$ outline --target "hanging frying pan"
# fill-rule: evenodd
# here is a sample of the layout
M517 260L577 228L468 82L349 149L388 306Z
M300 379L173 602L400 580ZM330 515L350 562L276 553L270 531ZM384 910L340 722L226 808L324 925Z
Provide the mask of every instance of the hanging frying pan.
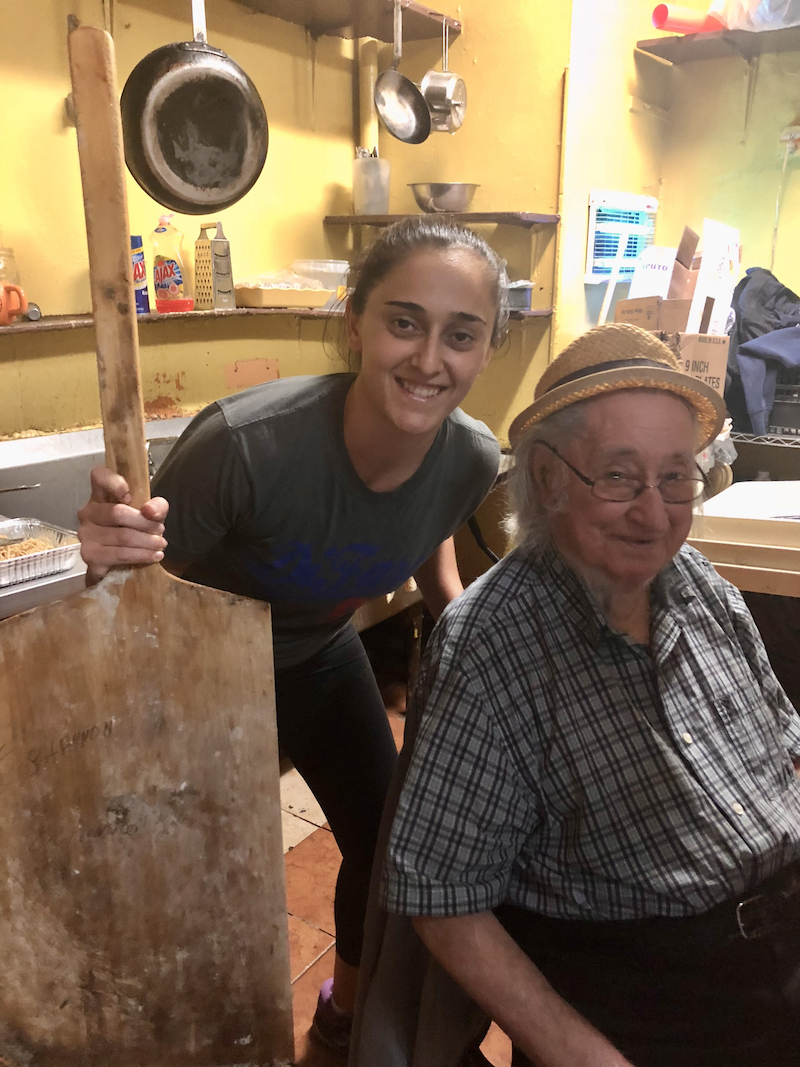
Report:
M192 0L194 40L166 45L151 52L138 63L127 80L120 100L126 164L138 183L157 202L177 212L200 215L226 208L243 197L257 181L265 162L268 145L268 125L264 106L252 81L227 54L206 42L205 0Z
M375 83L374 100L378 114L389 132L404 143L417 144L424 142L431 133L431 116L426 101L417 85L397 70L402 54L402 17L401 0L394 0L393 21L393 66L379 75Z

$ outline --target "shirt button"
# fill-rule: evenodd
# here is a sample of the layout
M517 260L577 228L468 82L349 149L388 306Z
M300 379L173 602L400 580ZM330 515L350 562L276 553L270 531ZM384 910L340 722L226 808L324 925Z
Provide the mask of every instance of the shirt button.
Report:
M744 814L744 807L739 803L737 802L732 805L733 810L736 814L740 815Z
M693 738L689 732L684 732L682 735L682 739L686 745L691 745L693 742Z

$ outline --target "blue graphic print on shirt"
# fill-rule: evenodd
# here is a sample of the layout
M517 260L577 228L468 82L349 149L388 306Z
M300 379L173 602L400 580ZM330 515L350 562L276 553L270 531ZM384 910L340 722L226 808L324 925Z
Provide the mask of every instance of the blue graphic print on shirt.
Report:
M292 541L277 546L271 561L260 561L243 551L240 556L243 566L263 591L263 598L293 603L320 603L371 598L393 591L409 578L424 560L393 559L382 556L380 545L361 542L339 547L332 546L315 555L314 546L309 543Z

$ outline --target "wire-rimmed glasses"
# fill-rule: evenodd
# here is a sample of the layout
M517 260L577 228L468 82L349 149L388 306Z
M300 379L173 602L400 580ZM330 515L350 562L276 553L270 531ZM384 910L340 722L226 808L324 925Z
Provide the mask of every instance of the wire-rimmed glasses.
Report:
M697 475L691 476L672 474L654 485L616 473L605 475L593 480L584 475L560 454L557 449L544 440L536 441L555 455L585 484L589 486L596 497L609 502L632 502L647 488L657 488L664 502L670 504L682 504L693 503L702 497L707 485L706 478L698 466Z

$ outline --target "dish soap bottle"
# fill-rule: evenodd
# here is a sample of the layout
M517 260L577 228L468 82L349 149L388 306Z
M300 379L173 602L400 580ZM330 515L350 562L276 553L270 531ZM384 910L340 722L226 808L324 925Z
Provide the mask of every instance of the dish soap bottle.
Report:
M147 274L143 248L142 236L131 236L130 240L131 245L135 306L137 315L148 314L150 310L147 282Z
M158 225L150 237L153 244L154 261L153 270L154 291L157 313L163 313L192 311L194 306L188 275L188 266L186 254L183 248L183 234L171 224L172 213L160 216Z

